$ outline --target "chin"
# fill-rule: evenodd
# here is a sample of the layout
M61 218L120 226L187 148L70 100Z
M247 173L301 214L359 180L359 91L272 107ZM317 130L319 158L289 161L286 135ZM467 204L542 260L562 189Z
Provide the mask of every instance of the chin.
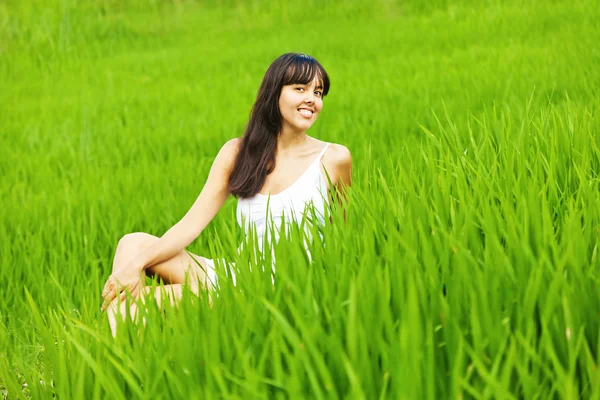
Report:
M313 124L306 124L298 126L297 125L297 130L300 131L306 131L310 129L312 125Z
M303 121L303 122L296 125L296 127L300 130L307 130L312 127L312 126L314 123L314 121Z
M312 120L284 120L284 124L286 124L289 128L290 129L294 131L305 131L311 128L315 121L314 119Z

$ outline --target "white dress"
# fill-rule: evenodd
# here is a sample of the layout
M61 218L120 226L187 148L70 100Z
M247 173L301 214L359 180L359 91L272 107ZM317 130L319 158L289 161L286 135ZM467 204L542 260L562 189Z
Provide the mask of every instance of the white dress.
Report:
M277 241L279 237L279 227L302 221L308 206L313 206L309 209L316 211L318 223L324 224L325 207L328 202L326 179L321 170L320 161L329 146L327 142L323 149L301 176L285 190L277 194L267 196L259 193L248 199L238 199L236 214L237 221L247 237L251 230L255 229L259 250L263 251L263 242ZM203 257L208 269L207 273L208 283L214 287L218 286L218 281L214 260ZM234 285L236 284L236 275L229 269L225 269L231 272ZM306 224L305 229L306 236L310 239L310 233ZM274 232L275 236L271 237L270 232ZM310 260L310 254L307 247L306 249ZM239 252L244 243L238 248ZM276 267L273 265L273 273Z

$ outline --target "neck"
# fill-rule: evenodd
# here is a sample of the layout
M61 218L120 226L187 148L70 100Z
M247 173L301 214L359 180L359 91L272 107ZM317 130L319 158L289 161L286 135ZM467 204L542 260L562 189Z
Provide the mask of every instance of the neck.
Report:
M294 131L287 129L282 129L282 130L278 137L277 146L277 150L279 154L298 148L305 144L308 140L308 136L306 135L306 131Z

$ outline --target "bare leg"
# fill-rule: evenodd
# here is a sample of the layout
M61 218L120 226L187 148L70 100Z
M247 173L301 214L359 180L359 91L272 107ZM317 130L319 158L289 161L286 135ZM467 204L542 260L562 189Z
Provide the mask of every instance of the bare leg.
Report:
M161 287L151 288L153 287L146 287L141 291L140 295L143 304L147 300L151 292L160 309L161 303L166 294L167 297L171 306L176 306L181 299L183 291L183 284L174 284ZM119 305L115 299L107 309L109 316L109 322L113 336L116 336L117 322L117 315L121 315L122 320L126 321L128 310L131 321L138 322L138 304L134 302L129 304L129 311L127 308L127 304L124 300L120 304L120 309L118 310ZM146 324L145 317L142 321L145 327Z
M172 305L176 304L181 298L182 284L188 283L193 293L199 294L199 285L203 285L207 289L211 288L204 270L208 269L203 259L197 255L193 255L193 259L186 251L182 251L170 259L147 269L147 275L152 276L156 275L166 283L165 287ZM142 251L150 246L160 238L144 233L133 233L124 236L119 242L115 254L112 271L114 271L124 266ZM118 299L114 299L107 309L107 313L113 336L115 336L117 323L116 315L118 310L123 318L127 316L126 302L121 302L121 309L117 310ZM132 304L129 311L131 318L135 320L137 306ZM161 295L160 288L156 288L154 296L160 307ZM212 307L212 299L207 291L209 303ZM152 288L143 288L146 295ZM201 269L198 263L203 267Z

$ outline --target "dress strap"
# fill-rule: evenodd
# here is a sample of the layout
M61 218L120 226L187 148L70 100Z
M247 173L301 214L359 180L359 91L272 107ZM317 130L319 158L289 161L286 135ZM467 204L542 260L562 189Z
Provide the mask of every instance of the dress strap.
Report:
M317 158L317 160L320 160L326 151L328 147L330 144L331 143L326 143L326 144L324 148L320 153Z

